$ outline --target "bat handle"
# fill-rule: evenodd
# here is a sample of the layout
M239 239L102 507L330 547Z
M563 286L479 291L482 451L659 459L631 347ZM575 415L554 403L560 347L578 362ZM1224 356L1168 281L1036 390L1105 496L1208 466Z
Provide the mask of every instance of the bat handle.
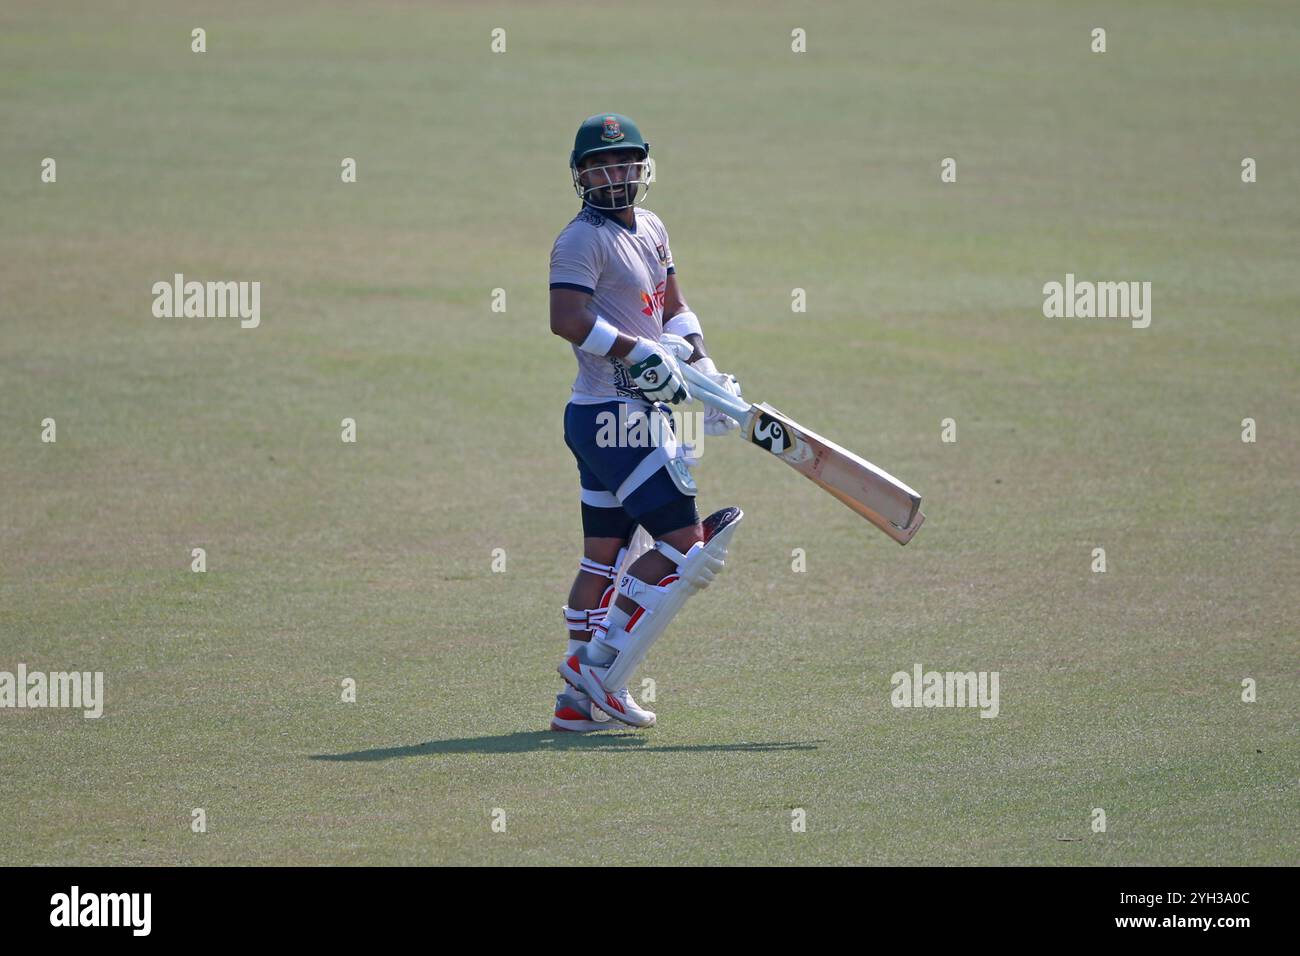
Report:
M682 362L680 366L694 396L706 405L722 412L742 422L751 409L751 405L742 398L733 395L702 372L690 364Z

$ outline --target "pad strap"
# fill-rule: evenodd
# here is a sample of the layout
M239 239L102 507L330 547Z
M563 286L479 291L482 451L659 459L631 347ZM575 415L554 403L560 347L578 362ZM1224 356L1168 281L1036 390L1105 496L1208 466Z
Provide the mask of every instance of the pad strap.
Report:
M572 631L595 631L599 629L603 631L608 610L614 599L615 588L612 584L605 589L598 607L589 609L577 610L564 606L564 611L567 628ZM605 565L584 556L579 560L580 571L603 577L611 581L615 579L628 551L626 546L620 549L612 565Z
M660 540L656 540L653 547L658 550L677 565L679 569L687 560L686 555L676 549L665 541Z
M616 565L605 565L588 558L584 557L580 560L579 567L580 571L592 574L601 577L613 579L617 572Z
M625 574L619 580L617 586L617 592L627 597L635 603L648 611L654 611L662 602L668 590L668 586L654 585L636 578L630 574ZM662 579L670 582L676 579L674 575L670 575Z
M563 607L567 629L571 631L594 631L598 629L603 630L608 612L608 605L584 610L575 610L567 606ZM607 593L613 589L607 589Z

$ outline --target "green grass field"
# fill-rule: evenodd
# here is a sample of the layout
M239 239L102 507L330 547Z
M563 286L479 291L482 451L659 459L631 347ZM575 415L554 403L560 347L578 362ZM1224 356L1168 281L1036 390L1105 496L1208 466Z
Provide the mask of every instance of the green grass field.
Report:
M661 3L598 11L586 4L6 3L0 20L0 669L104 671L105 717L60 710L0 710L0 864L1295 864L1299 858L1296 580L1300 580L1300 240L1300 10L1286 2L1016 3ZM659 163L648 205L668 224L682 286L718 362L760 399L872 459L924 492L928 524L902 549L782 464L731 438L705 444L700 509L745 508L727 573L686 608L647 662L659 727L576 739L547 732L567 594L581 548L576 470L560 434L574 360L546 324L550 243L577 210L565 166L578 121L602 109L636 117ZM924 667L1001 673L1000 715L892 708L890 674ZM1065 277L1152 282L1152 324L1043 318L1042 285ZM192 280L260 280L262 320L154 318L151 285L180 272ZM1089 52L1094 26L1108 29L1107 53ZM942 158L957 159L957 183L939 182ZM358 182L340 182L342 158L358 160ZM207 53L189 52L192 28L207 30ZM207 573L190 572L193 547L207 549ZM1258 183L1241 182L1242 158L1258 161ZM793 28L807 30L808 53L790 52ZM40 182L42 158L57 160L57 183ZM357 420L357 443L340 441L342 418ZM791 312L791 289L806 289L807 313ZM507 52L489 51L494 27L507 30ZM207 833L190 832L192 809L206 810ZM57 442L41 442L42 419L56 419Z

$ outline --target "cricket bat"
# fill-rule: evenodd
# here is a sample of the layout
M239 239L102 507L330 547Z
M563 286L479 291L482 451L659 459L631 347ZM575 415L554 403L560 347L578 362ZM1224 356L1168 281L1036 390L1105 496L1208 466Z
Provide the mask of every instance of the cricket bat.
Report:
M685 362L679 364L695 398L740 422L739 434L742 438L770 452L845 504L901 545L908 544L926 517L920 512L921 494L865 459L800 425L771 406L763 403L751 403L729 393L702 372Z

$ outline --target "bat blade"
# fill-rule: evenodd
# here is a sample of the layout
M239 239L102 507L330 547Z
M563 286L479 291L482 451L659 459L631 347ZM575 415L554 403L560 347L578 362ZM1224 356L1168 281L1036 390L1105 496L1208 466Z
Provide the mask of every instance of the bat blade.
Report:
M833 486L810 476L807 476L813 481L857 513L869 521L899 544L904 545L910 541L925 519L925 515L918 509L908 525L900 527Z
M925 519L920 511L921 495L887 472L863 458L799 424L768 404L758 402L752 406L744 424L746 438L774 454L902 545L910 541Z
M805 428L764 402L752 404L730 393L688 363L681 366L696 397L706 404L729 415L741 423L740 437L772 453L866 519L899 544L908 544L926 517L920 511L921 495L893 476L852 452Z

